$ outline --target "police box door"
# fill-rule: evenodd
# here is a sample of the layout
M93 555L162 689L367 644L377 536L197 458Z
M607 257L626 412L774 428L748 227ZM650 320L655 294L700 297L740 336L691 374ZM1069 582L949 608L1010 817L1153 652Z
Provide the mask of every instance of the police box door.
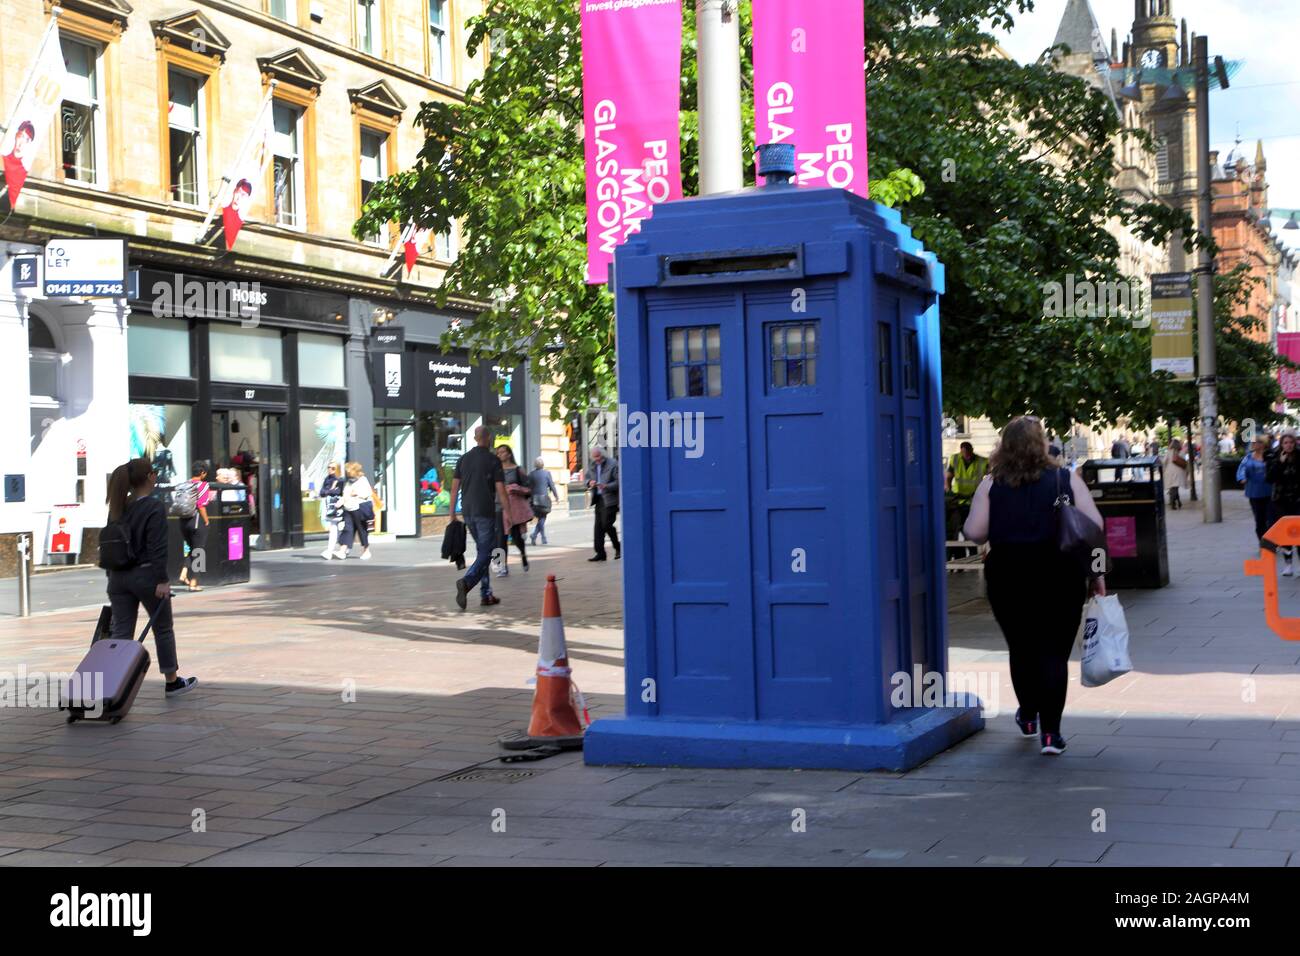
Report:
M628 545L645 548L654 582L654 650L659 700L667 712L712 713L744 720L755 717L751 602L749 520L746 506L749 465L745 423L746 374L744 325L738 296L727 292L673 290L648 294L646 351L649 374L649 409L626 408L626 445L645 448L647 439L669 437L671 447L649 447L649 500L655 540ZM699 421L703 427L689 434L686 427Z
M833 506L852 485L845 476L836 423L844 421L838 403L838 338L833 285L809 283L796 300L788 287L746 293L748 439L749 443L750 512L757 706L759 719L773 716L797 720L841 719L850 712L849 687L852 650L844 642L861 637L837 622L842 613L833 584L843 570L844 510Z

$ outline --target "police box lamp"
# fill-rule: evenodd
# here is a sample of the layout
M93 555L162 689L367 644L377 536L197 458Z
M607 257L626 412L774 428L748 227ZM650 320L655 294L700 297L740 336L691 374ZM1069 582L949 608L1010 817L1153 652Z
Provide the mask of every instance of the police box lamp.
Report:
M585 733L584 755L589 764L907 770L982 727L978 676L948 674L939 320L944 268L912 235L897 212L838 188L794 188L794 145L760 145L757 166L767 186L664 203L614 255L620 405L649 426L628 431L621 441L620 495L628 547L624 548L625 714L598 720ZM853 475L854 494L844 494L844 475Z

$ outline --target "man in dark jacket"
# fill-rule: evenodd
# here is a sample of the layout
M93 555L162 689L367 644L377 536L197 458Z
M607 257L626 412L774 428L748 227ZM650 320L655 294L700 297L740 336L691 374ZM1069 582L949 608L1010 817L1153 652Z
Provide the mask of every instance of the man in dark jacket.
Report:
M477 584L481 584L481 606L499 605L500 601L492 592L488 571L499 533L501 523L493 502L499 502L503 510L507 505L501 461L491 450L492 434L489 428L479 425L474 432L475 446L457 461L450 495L451 521L458 522L462 517L456 513L459 492L464 492L460 500L464 518L476 545L476 559L465 575L456 582L456 602L463 611L467 605L467 593Z
M608 535L614 551L615 559L621 559L621 546L615 524L619 508L619 471L617 462L607 458L602 447L596 446L591 451L591 461L584 474L587 486L591 491L595 515L594 536L595 554L589 561L606 561L607 557L603 541Z

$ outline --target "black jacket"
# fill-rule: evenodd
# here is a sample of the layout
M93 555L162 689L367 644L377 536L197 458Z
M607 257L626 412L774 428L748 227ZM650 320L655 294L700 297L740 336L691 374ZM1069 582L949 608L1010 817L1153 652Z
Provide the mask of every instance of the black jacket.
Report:
M1266 477L1273 487L1273 497L1275 501L1291 504L1300 504L1300 452L1291 455L1285 462L1279 456L1271 457L1267 460Z
M168 536L166 508L160 499L151 496L129 500L121 520L127 531L137 565L125 573L137 572L141 567L147 565L144 569L155 583L164 583L169 580L167 572Z
M464 557L466 550L466 530L464 521L450 521L445 532L441 550L442 558L454 561L458 569L463 569L465 565Z

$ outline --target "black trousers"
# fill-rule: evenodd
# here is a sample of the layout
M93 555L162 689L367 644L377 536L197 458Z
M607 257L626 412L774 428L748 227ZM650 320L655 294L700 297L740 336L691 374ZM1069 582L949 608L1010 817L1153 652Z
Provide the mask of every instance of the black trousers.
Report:
M183 539L189 550L185 564L188 576L191 580L195 580L195 570L194 566L196 550L204 547L207 535L207 526L203 522L201 516L197 515L192 519L181 525Z
M618 513L618 507L607 505L602 499L598 499L595 504L594 545L596 556L606 556L604 541L607 535L617 556L621 552L621 546L615 524Z
M1272 501L1269 497L1248 498L1253 514L1256 535L1262 546L1264 535L1274 522Z
M178 670L178 664L171 601L158 598L155 592L158 583L150 565L141 565L126 571L109 572L107 589L111 607L111 638L115 640L133 640L137 638L136 626L139 610L142 605L147 614L153 615L157 608L157 614L151 634L157 653L158 666L164 674Z
M1059 552L1054 543L1042 545L993 545L985 563L988 600L1009 647L1011 680L1022 714L1028 719L1037 713L1042 733L1059 733L1068 685L1068 661L1075 639L1087 594L1087 576Z
M519 524L511 527L508 536L505 530L504 523L497 514L499 532L498 537L498 545L503 554L503 564L508 564L509 542L513 542L519 550L524 567L528 567L528 562L524 540L524 533L527 528L527 524Z

